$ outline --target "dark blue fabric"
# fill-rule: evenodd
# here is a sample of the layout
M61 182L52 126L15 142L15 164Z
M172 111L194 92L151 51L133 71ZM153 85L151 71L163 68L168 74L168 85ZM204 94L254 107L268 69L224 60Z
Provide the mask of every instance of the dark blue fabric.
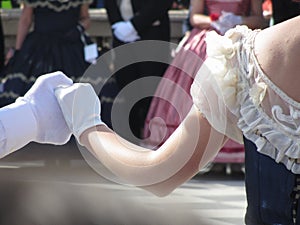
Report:
M294 225L292 213L294 196L293 189L295 185L297 175L294 174L288 170L286 168L283 164L278 164L271 158L262 154L258 153L255 144L246 139L244 140L245 146L245 171L246 169L245 181L248 205L245 219L246 225L259 225L263 224L282 225ZM299 221L300 217L297 224L300 224Z
M14 102L17 97L23 96L32 85L36 78L43 74L60 70L76 81L78 81L90 64L85 61L83 50L84 46L82 41L80 32L77 27L80 13L80 6L61 12L57 12L48 8L34 8L34 30L28 34L25 39L20 50L16 52L14 56L9 62L7 66L1 72L0 77L4 82L4 93L0 95L0 105L1 107ZM91 42L87 36L86 38L87 43ZM19 77L22 73L25 77Z
M97 0L97 8L104 8L104 0Z

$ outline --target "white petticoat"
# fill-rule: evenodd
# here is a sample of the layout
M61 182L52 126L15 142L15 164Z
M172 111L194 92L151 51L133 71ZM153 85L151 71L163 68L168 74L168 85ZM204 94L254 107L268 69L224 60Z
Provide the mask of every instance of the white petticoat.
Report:
M207 119L213 128L239 143L243 143L243 135L248 139L255 143L259 152L269 156L277 162L284 163L286 167L294 173L300 174L300 104L289 97L283 92L264 74L257 61L254 51L253 45L255 37L259 30L251 30L244 26L238 26L234 29L230 29L223 37L213 31L207 34L207 51L208 57L198 73L191 88L191 93L195 105Z

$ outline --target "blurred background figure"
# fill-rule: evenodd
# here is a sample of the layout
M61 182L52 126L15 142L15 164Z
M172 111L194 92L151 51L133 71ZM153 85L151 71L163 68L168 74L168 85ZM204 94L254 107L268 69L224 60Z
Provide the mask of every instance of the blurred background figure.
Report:
M88 9L91 0L50 1L41 0L24 0L22 3L22 12L19 20L15 47L7 55L7 64L1 74L2 84L4 88L0 95L0 105L3 106L13 102L18 97L24 95L39 75L59 70L69 75L75 81L79 79L90 64L85 59L83 51L85 45L91 42L90 38L83 32L89 27L90 21Z
M264 0L262 7L263 9L263 14L264 18L268 20L271 22L269 23L272 24L274 23L270 21L271 20L273 19L273 14L272 1L270 0Z
M95 0L91 3L90 7L93 8L104 8L104 0Z
M273 16L274 24L277 24L284 21L299 15L300 14L300 10L299 1L295 0L283 0L285 1L279 0L272 0Z
M174 0L172 7L172 9L176 10L187 9L189 8L190 0Z
M266 24L262 14L262 2L258 0L191 0L190 5L188 26L190 29L180 43L172 63L168 68L163 77L174 82L170 87L170 82L164 83L160 83L156 91L155 96L164 96L161 98L154 97L147 115L144 133L145 140L143 144L154 149L163 144L174 131L185 117L189 111L192 105L192 100L190 94L190 87L197 72L206 58L206 46L205 39L207 31L215 30L219 33L223 34L229 29L242 24L254 29L264 27ZM244 162L244 147L230 140L220 152L216 159L216 162ZM184 97L181 90L186 92ZM162 120L155 120L156 116ZM184 69L177 68L179 66Z
M4 64L5 56L4 58L5 52L5 43L3 29L1 15L0 17L0 72L2 71ZM2 3L0 6L0 10L2 7ZM1 87L0 85L0 89L1 91Z
M107 12L109 21L111 25L113 37L112 44L114 48L125 44L137 41L149 40L170 41L170 24L168 11L172 6L173 0L120 0L107 0L104 2ZM166 69L167 65L156 62L139 62L127 66L114 73L120 90L126 87L127 85L136 80L148 76L156 76L161 77ZM144 121L150 104L151 98L149 97L140 100L134 105L130 113L129 124L132 131L128 131L120 132L122 136L131 141L137 143L136 138L141 138L144 125ZM118 63L122 63L127 56L115 55L114 65L118 68ZM140 87L136 90L136 94L142 94L145 88L150 84L144 83L138 86ZM170 51L161 51L161 54L169 59ZM130 100L128 96L124 96L125 104L127 100ZM132 52L129 54L134 55L139 53ZM127 124L129 119L125 118L125 120Z

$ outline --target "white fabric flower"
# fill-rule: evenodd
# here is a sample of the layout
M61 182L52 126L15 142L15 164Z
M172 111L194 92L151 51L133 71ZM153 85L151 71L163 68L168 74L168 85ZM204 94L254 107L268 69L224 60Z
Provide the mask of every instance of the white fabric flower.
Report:
M250 97L255 105L257 106L260 105L263 100L266 93L267 87L267 85L263 82L257 82L259 83L255 83L252 88L251 88L249 93Z

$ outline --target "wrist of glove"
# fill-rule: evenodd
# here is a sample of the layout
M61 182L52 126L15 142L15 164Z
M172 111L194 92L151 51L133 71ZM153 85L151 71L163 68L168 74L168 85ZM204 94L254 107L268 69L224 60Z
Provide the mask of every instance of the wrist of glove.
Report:
M220 23L220 21L216 20L218 21L215 21L211 22L211 27L218 31L221 35L224 35L228 30L232 28L232 27L225 24Z
M218 20L212 22L211 25L212 27L218 31L223 35L230 29L236 27L234 26L239 25L243 23L242 18L242 16L239 16L229 12L224 12L223 10L222 13Z
M230 12L225 12L223 11L219 19L219 22L224 25L228 27L231 27L232 28L243 23L242 18L242 16L239 16L234 14Z
M130 21L120 21L122 22L118 22L112 25L113 32L116 38L123 42L127 43L128 42L133 42L140 39L140 37L134 27Z
M98 97L95 92L93 88L90 84L77 83L69 87L63 88L58 88L55 92L56 97L62 110L65 120L69 128L72 132L76 138L78 142L82 145L80 141L80 136L85 130L98 125L106 125L102 121L100 116L101 112L101 105Z
M6 142L5 148L6 152L1 151L1 157L2 157L12 152L21 148L30 142L35 140L38 132L38 125L35 117L31 107L27 102L22 101L18 101L14 103L4 107L0 110L1 112L1 117L0 119L4 129L5 130Z

